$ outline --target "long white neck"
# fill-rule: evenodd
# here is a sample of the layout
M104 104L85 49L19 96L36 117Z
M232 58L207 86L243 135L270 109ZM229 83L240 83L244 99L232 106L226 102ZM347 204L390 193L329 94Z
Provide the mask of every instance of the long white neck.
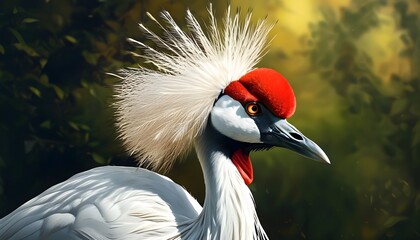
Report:
M182 239L238 239L242 240L261 239L268 239L258 220L252 195L230 158L229 144L227 143L226 138L215 130L209 122L206 129L194 144L203 170L206 189L206 195L203 209L199 217L189 224L181 234Z

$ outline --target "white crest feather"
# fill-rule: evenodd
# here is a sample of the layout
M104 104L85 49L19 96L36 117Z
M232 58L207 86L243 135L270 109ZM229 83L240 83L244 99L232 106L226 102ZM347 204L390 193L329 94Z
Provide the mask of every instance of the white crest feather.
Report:
M267 24L265 20L260 21L255 25L251 25L251 13L249 12L241 24L239 12L231 16L229 7L223 22L222 28L219 29L210 4L209 12L210 21L207 28L203 29L189 10L186 17L189 32L184 32L175 22L168 12L164 11L160 14L164 21L163 25L152 16L148 15L163 31L163 35L159 36L141 24L140 27L144 32L158 47L154 48L136 40L128 39L143 49L142 59L155 66L157 70L141 67L121 70L122 84L116 88L117 123L121 137L132 154L138 155L141 164L146 164L154 169L161 170L169 168L175 159L187 151L206 125L207 119L215 101L222 90L231 82L238 79L252 69L262 56L265 48L267 35L273 24Z

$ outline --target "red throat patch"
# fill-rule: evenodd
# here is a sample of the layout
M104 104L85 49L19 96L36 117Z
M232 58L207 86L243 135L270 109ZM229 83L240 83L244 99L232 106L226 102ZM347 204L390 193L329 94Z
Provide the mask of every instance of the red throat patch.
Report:
M285 119L293 115L296 107L295 95L288 81L279 73L274 70L266 68L260 68L249 72L238 80L232 82L224 89L224 93L243 104L254 101L256 102L260 102L269 109L272 113L278 117Z
M253 179L253 169L252 164L250 158L249 152L245 152L244 150L240 149L239 149L235 151L231 157L233 164L235 165L243 179L246 185L248 185L252 183Z

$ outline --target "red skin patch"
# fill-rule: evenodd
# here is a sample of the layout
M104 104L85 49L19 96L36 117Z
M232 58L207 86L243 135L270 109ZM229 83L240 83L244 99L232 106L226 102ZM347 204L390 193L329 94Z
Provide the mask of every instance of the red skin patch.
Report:
M244 105L250 102L259 102L269 109L275 116L285 119L290 117L295 112L296 102L294 93L288 81L279 73L274 70L266 68L258 68L246 74L238 80L232 82L224 89L224 93L228 95L239 102ZM249 154L241 149L237 149L232 155L231 158L245 182L248 186L253 180L253 169Z
M253 179L253 169L249 154L249 152L245 152L245 151L241 149L237 149L232 155L231 158L234 165L235 165L243 179L245 183L245 184L249 185L252 183Z

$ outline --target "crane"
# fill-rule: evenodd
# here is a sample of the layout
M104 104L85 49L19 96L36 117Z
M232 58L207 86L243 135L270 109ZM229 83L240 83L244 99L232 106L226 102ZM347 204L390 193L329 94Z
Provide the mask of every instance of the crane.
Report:
M180 27L166 10L161 13L163 24L150 14L147 15L162 29L162 34L157 34L140 24L140 28L152 43L148 44L132 39L128 39L143 50L142 58L152 66L122 69L117 75L122 81L116 88L116 116L119 134L130 153L136 156L140 164L149 168L112 166L99 167L77 174L69 179L48 189L0 220L0 239L210 239L268 239L257 216L251 191L247 187L253 180L253 170L250 155L251 151L264 150L274 147L283 147L315 160L329 163L329 159L320 147L301 133L286 120L295 112L295 96L289 82L274 69L254 67L266 51L267 35L274 25L263 19L252 25L250 11L243 20L238 13L232 14L229 6L221 27L217 22L210 4L209 11L209 23L203 28L189 10L186 15L187 29ZM191 147L195 148L203 173L205 184L205 200L202 207L184 188L156 171L169 169L175 160L187 152Z

